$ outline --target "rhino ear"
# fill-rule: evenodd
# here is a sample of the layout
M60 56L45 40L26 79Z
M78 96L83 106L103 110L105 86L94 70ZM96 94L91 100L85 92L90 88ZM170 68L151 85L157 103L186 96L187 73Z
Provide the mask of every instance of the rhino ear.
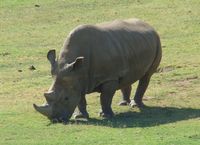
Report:
M65 64L64 69L63 67L63 72L70 72L78 69L81 68L84 60L84 57L77 57L75 61L69 64Z
M56 58L56 53L55 49L53 50L49 50L47 54L47 58L50 62L54 62Z
M56 57L56 51L54 50L50 50L47 54L47 58L49 61L51 65L51 74L54 75L55 75L57 66Z
M82 57L77 57L75 61L72 63L73 69L74 70L78 69L82 66L84 59L84 57L80 56Z

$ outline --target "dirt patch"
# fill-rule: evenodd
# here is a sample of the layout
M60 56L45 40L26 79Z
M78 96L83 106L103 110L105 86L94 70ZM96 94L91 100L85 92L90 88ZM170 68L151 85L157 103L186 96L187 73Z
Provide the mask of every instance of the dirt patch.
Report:
M4 53L0 53L0 56L7 56L11 54L7 52L2 52Z
M170 96L171 95L175 95L177 93L174 91L169 91Z
M192 77L187 77L186 80L194 80L198 79L198 76L190 76Z
M166 67L161 67L157 69L156 73L160 73L173 71L176 67L174 66L164 66Z
M195 134L190 136L187 138L194 139L200 139L200 134Z
M191 77L187 77L183 79L177 80L173 80L178 87L190 87L190 85L192 82L193 81L199 78L197 77L199 76L189 76Z
M192 81L198 79L198 76L188 76L188 77L181 79L177 80L173 80L171 81L177 82L190 81Z
M148 100L155 99L155 97L151 96L144 96L143 100L147 101Z

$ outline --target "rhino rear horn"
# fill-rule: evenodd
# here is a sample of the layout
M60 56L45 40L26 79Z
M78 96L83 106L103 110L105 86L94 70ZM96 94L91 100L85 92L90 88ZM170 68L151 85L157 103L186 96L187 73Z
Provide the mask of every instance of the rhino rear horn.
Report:
M49 52L47 54L47 58L49 61L51 65L51 74L54 75L56 74L57 65L56 58L56 51L54 50L49 50Z
M47 101L47 102L55 100L55 92L53 91L49 91L51 92L45 92L44 95Z
M43 115L50 118L52 114L52 107L48 105L42 106L38 106L35 104L33 104L33 106L35 109L37 111Z

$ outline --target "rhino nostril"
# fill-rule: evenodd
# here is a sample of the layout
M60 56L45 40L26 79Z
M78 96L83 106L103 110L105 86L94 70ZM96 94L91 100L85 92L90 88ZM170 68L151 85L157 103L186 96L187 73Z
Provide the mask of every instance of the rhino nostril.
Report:
M66 102L68 99L68 97L65 97Z

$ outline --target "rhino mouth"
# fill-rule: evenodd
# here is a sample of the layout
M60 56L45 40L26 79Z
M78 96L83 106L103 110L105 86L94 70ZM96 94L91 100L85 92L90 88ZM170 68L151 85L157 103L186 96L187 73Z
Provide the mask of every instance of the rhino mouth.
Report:
M35 104L33 104L34 109L38 112L45 116L51 121L54 123L59 122L68 122L71 117L72 116L76 106L77 106L76 103L70 102L68 98L68 100L64 100L60 99L62 95L63 94L59 94L52 90L48 91L49 92L44 93L44 97L45 97L47 103L43 105L39 106ZM77 103L80 100L76 100Z
M38 112L47 117L50 121L55 122L67 122L69 120L70 116L68 112L64 109L62 109L58 111L56 111L60 108L57 108L52 104L56 104L51 102L57 102L56 97L55 91L51 91L53 90L49 91L45 93L44 92L44 96L47 102L46 104L39 106L35 104L33 104L34 109Z
M60 115L53 115L53 107L51 105L47 104L39 106L35 104L33 104L34 109L38 112L45 116L53 123L65 123L69 121L70 116L67 112L59 114Z

